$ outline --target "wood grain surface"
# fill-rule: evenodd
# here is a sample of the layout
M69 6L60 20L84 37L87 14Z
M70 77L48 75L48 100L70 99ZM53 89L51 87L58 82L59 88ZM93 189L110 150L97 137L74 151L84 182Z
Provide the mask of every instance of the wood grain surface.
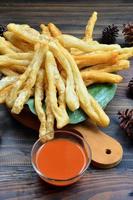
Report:
M118 110L122 109L131 108L133 107L133 100L127 97L127 83L133 75L133 63L132 61L130 70L121 73L125 77L123 82L119 86L115 97L111 103L108 106L106 110L111 119L111 125L107 128L103 130L115 138L122 144L124 151L124 156L122 162L117 167L107 170L99 170L95 169L91 166L83 178L75 184L69 187L61 188L50 186L43 182L34 171L31 165L30 156L30 152L33 144L36 140L39 134L21 125L12 118L4 106L0 106L0 200L75 200L129 200L133 199L133 141L130 141L119 127L117 115ZM95 29L95 38L100 38L102 30L105 25L114 23L121 28L123 23L126 23L133 20L132 14L133 12L133 1L131 0L102 1L98 0L88 1L73 1L40 1L42 0L4 1L0 0L0 24L6 25L10 22L31 24L33 27L38 28L40 23L54 22L62 29L64 33L69 33L77 36L81 36L85 27L86 22L92 11L96 10L99 14L96 28ZM120 32L120 41L122 42L123 38Z

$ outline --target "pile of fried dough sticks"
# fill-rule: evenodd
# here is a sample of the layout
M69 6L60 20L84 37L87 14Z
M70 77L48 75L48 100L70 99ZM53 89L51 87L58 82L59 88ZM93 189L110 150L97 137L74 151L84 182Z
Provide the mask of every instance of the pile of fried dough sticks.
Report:
M129 68L129 63L128 58L133 57L133 48L122 48L117 44L108 45L99 43L92 38L94 26L97 19L97 12L94 12L88 21L85 31L85 35L84 38L80 39L71 35L64 34L52 23L47 24L49 25L40 24L41 32L37 31L26 24L22 24L22 25L11 23L7 25L7 30L4 34L4 37L0 37L0 71L3 75L3 77L0 81L0 103L5 103L11 111L12 113L19 114L30 97L34 98L36 112L40 122L39 137L44 141L51 140L54 136L54 122L56 119L57 127L60 129L69 123L69 117L65 107L68 107L72 112L81 107L88 116L90 120L97 125L104 127L108 126L110 120L101 107L96 101L88 92L86 87L94 83L118 83L122 81L122 77L119 75L110 73ZM44 112L43 105L44 101L46 105L46 108Z

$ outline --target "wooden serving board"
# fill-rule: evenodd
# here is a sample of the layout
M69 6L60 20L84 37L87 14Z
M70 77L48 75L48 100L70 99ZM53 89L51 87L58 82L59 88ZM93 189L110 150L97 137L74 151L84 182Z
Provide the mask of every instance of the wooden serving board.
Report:
M118 142L114 139L101 131L96 126L92 124L88 121L75 125L69 125L65 128L68 129L73 129L79 132L86 140L90 146L91 147L92 155L92 163L95 167L102 168L110 168L116 166L121 160L123 155L123 151L121 146L119 142ZM27 105L19 115L13 114L12 115L15 119L24 125L37 131L38 131L39 127L39 121L37 117L28 110Z

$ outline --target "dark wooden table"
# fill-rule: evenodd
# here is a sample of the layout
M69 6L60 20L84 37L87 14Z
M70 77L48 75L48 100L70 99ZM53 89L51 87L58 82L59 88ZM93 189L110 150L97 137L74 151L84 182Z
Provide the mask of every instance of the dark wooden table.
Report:
M127 83L133 75L133 63L131 63L131 69L120 73L124 75L124 81L118 87L116 95L112 102L108 106L106 110L111 119L111 124L105 131L110 135L117 139L122 145L124 150L124 156L120 165L112 169L106 170L101 170L95 169L91 166L85 176L77 183L71 186L63 188L58 188L50 186L40 180L40 179L31 166L30 155L31 149L39 134L22 126L12 118L4 106L0 106L0 200L36 200L86 200L129 200L133 199L133 143L122 132L119 127L117 115L118 110L128 108L132 108L133 104L133 100L127 97ZM88 17L95 9L99 14L97 24L95 31L95 38L100 37L102 30L105 25L114 23L121 28L123 23L126 23L133 20L132 16L133 8L133 1L94 1L73 1L41 1L37 0L25 1L4 1L0 0L0 24L7 24L10 22L31 24L33 27L38 28L39 24L42 23L55 22L61 28L63 32L73 34L80 37L83 33ZM120 32L121 41L123 39Z

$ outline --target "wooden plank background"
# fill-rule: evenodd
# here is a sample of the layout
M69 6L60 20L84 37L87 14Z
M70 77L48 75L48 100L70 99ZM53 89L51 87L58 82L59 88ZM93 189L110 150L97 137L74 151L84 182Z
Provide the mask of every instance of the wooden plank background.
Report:
M132 108L133 104L133 100L127 97L127 84L133 75L133 64L132 61L130 70L119 73L124 76L124 80L118 87L116 95L112 102L108 106L106 110L111 119L111 123L109 127L104 130L110 135L114 137L122 144L124 151L124 156L120 165L112 169L106 170L101 170L95 169L91 166L84 177L77 183L71 186L63 188L58 188L50 186L43 182L34 171L31 165L30 156L30 152L33 144L36 140L39 134L22 126L11 117L4 106L0 106L0 200L37 200L85 200L129 200L133 199L133 142L127 138L119 127L117 115L118 110L128 108ZM100 1L96 0L90 1L80 1L76 0L62 1L43 1L39 0L25 1L6 1L0 0L0 24L6 25L11 22L20 23L27 23L38 29L40 23L44 23L53 22L59 26L64 33L69 33L80 37L82 35L88 18L95 9L99 14L94 36L98 39L101 35L102 30L106 25L114 23L121 28L122 24L133 21L132 15L133 11L133 1L117 1ZM120 42L124 41L120 32Z

